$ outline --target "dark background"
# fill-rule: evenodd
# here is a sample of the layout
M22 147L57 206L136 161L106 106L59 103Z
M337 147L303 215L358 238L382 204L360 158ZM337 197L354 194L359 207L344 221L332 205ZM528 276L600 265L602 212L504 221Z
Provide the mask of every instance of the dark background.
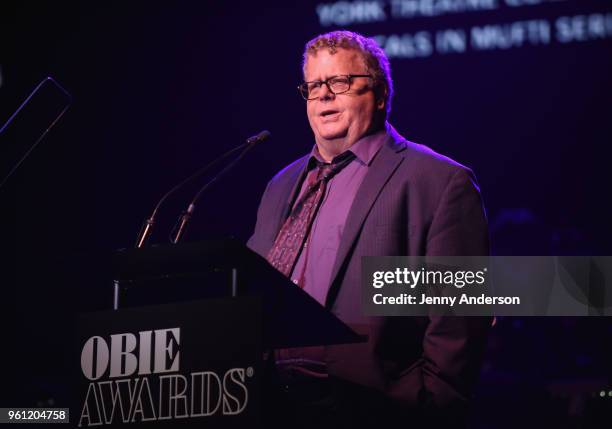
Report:
M132 246L143 221L164 191L204 164L264 128L272 131L272 138L252 152L238 169L202 197L186 240L233 236L246 241L254 225L256 208L266 183L280 168L308 151L313 143L302 100L294 88L301 80L302 45L316 34L336 28L320 27L313 3L233 1L156 6L151 2L93 3L3 2L0 8L0 124L8 118L37 83L50 74L72 93L74 102L62 120L0 191L1 278L3 326L0 350L3 356L0 406L63 405L70 390L67 375L74 362L68 360L74 317L78 312L111 308L111 287L105 282L73 274L102 265L109 250ZM418 59L391 59L396 93L390 120L401 134L470 166L477 174L488 211L494 252L501 255L612 255L610 144L612 140L612 39L486 52L473 52ZM494 329L476 398L473 427L549 426L580 427L603 423L612 402L612 324L605 318L501 318ZM523 8L349 26L349 30L375 35L585 13L612 11L611 1L568 1ZM43 91L36 108L16 120L14 129L0 136L0 149L32 140L59 111L59 92ZM153 240L161 243L200 182L171 198L162 210Z

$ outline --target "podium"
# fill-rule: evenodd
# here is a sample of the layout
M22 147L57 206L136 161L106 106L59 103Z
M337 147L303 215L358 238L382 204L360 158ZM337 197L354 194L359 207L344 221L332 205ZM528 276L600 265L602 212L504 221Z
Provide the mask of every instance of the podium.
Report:
M77 379L77 414L70 417L78 427L177 427L258 427L265 375L263 355L272 349L361 342L365 340L270 265L266 260L235 240L221 240L117 251L112 258L115 310L83 315L79 322L78 342L81 366Z

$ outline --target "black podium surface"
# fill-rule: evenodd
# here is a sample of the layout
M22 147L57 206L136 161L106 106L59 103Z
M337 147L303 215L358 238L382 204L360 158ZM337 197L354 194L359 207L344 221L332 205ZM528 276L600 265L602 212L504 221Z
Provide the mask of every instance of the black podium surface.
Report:
M117 251L112 258L110 274L115 281L115 291L120 304L116 310L81 315L78 325L78 348L80 355L80 369L75 376L75 414L70 419L80 427L101 426L112 427L198 427L223 428L256 427L262 422L261 404L266 402L267 368L263 363L264 352L272 349L360 342L365 340L251 250L233 239Z
M112 275L120 286L120 307L164 304L174 302L240 296L257 297L261 299L263 320L263 335L262 344L265 349L363 342L364 339L270 265L266 260L236 240L219 240L173 245L162 245L141 249L128 249L116 252L112 265Z

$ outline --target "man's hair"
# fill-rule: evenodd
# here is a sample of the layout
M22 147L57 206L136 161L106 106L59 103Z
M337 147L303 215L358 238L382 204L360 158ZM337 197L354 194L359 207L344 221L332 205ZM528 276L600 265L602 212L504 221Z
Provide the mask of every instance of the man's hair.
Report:
M361 54L368 72L374 77L374 89L378 100L381 96L385 100L386 117L388 118L391 108L391 101L393 93L393 84L391 76L391 70L389 61L382 48L380 48L374 39L366 37L358 33L344 30L318 35L306 44L303 56L303 72L309 55L315 55L320 50L327 49L330 54L335 54L338 48L357 50Z

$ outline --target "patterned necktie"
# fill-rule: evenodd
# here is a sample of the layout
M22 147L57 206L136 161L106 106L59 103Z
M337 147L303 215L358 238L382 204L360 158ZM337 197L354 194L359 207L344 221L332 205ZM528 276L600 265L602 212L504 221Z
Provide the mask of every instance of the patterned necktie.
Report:
M335 158L331 164L319 163L316 181L310 184L302 196L295 204L290 214L283 224L269 253L267 259L274 267L288 277L290 276L298 259L301 250L310 232L314 218L323 198L327 183L331 178L352 161L355 156L352 152L348 151Z

